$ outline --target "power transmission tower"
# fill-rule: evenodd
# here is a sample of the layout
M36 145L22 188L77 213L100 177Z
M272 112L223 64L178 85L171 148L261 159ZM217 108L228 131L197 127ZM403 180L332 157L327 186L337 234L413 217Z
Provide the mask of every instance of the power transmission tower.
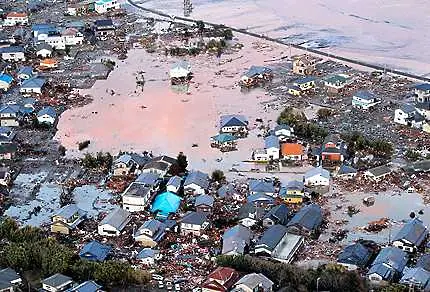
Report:
M193 8L192 5L191 0L184 0L184 16L186 17L190 16L191 13Z

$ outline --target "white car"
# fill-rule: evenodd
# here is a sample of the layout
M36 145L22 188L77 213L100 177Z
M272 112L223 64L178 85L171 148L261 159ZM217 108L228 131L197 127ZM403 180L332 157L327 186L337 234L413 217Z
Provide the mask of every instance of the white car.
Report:
M153 280L159 281L163 281L164 279L164 277L160 275L156 274L152 274L151 276Z
M175 291L181 291L181 289L180 284L175 284Z
M158 283L158 287L159 289L163 289L164 287L164 285L162 281L159 281Z

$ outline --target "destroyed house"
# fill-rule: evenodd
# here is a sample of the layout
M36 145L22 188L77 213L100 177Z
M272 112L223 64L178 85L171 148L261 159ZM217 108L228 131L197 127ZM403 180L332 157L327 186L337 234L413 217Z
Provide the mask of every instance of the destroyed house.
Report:
M407 254L400 249L393 247L386 247L381 250L376 258L373 262L370 269L367 273L368 278L373 281L381 281L383 280L388 281L392 281L398 279L406 265L407 261Z
M224 115L220 117L220 133L230 133L234 135L237 135L241 137L246 135L248 131L248 122L245 116L241 115Z
M200 171L191 171L187 176L184 183L184 191L188 193L197 194L199 195L202 194L208 189L209 185L209 175Z
M230 255L234 255L243 254L249 246L250 242L251 242L252 234L251 230L244 226L239 224L230 228L225 231L222 237L222 254Z
M73 287L74 283L73 279L69 277L59 273L57 273L41 281L43 291L56 292L64 291L68 289Z
M366 247L359 243L355 243L344 248L337 258L337 262L342 265L348 268L348 270L364 269L368 264L372 254Z
M272 77L272 71L270 68L259 66L251 66L249 70L241 77L241 83L246 86L250 86L262 81L270 80Z
M8 143L6 144L0 144L0 160L12 160L15 156L17 149L17 145L16 145L12 143Z
M309 75L313 74L316 68L316 64L318 61L318 59L309 55L304 54L299 56L294 57L293 64L293 72L294 74L303 75Z
M125 153L121 155L113 162L113 175L115 176L119 176L133 174L137 174L140 170L148 161L148 157L143 156L136 153Z
M235 292L252 292L256 291L261 292L269 292L273 291L273 285L274 283L268 278L262 274L260 273L251 273L253 274L248 274L244 276L238 281L233 285L234 289L230 291Z
M87 212L81 209L75 204L71 204L63 207L57 212L52 216L51 232L56 233L68 234L78 226L81 222L85 220Z
M272 182L267 182L263 180L251 179L249 182L249 193L252 194L263 193L270 196L274 196L275 194L275 188Z
M389 175L391 174L391 169L388 167L384 165L385 166L381 166L370 169L365 172L365 176L375 181L379 181L385 178Z
M185 214L185 216L181 219L180 224L181 234L184 235L188 235L188 234L200 236L203 230L204 230L209 226L209 222L205 213L191 211Z
M11 86L14 79L13 78L13 77L7 74L0 74L0 90L7 91L8 91Z
M180 205L181 199L182 198L173 193L169 192L164 192L164 193L157 195L153 204L152 205L151 212L156 214L157 218L164 219L162 220L167 219L170 214L176 213Z
M205 194L203 194L196 197L195 202L195 207L197 212L210 213L211 213L213 206L214 202L214 198L212 196Z
M423 84L415 85L414 92L416 96L415 99L416 101L421 103L428 102L430 99L430 84L426 83Z
M20 68L17 74L18 74L18 78L21 80L26 80L32 78L34 74L33 72L33 68L30 66L24 66Z
M408 286L410 290L415 291L415 289L418 291L430 291L430 272L422 268L418 267L411 268L405 267L403 274L399 282L401 284Z
M5 269L0 269L0 291L9 292L18 291L17 288L22 284L22 280L20 276L13 269L9 268L3 268Z
M101 262L105 261L105 260L111 252L112 248L108 245L103 244L95 240L94 240L90 242L86 244L85 244L79 253L79 257L86 260L90 261Z
M202 291L207 292L216 292L218 291L223 292L227 292L239 278L239 274L233 269L228 267L217 267L214 271L210 273L205 281L202 286Z
M166 185L166 190L173 193L178 193L179 190L181 186L182 180L182 178L178 176L174 176L170 178Z
M296 213L287 225L288 231L297 234L301 234L306 235L316 231L320 226L323 220L321 207L316 204L311 204L303 207Z
M394 236L393 241L393 246L397 247L407 252L412 253L416 252L418 248L422 245L428 234L427 228L420 219L414 218L404 225L400 231Z
M264 216L263 221L263 226L267 227L270 226L278 224L286 226L288 222L288 220L289 210L287 206L283 204L281 204L276 206L269 210L269 212Z
M149 247L154 247L162 240L165 235L165 233L167 226L163 223L155 219L151 219L144 222L143 225L136 230L133 236L135 240L139 242L142 246Z
M423 254L423 255L419 257L416 263L416 267L420 267L430 272L430 254L426 253L428 254Z
M128 211L121 208L119 208L112 211L99 223L98 228L98 234L105 236L119 236L122 231L130 220L130 214Z
M185 79L189 77L191 73L191 66L189 62L182 60L172 65L171 69L170 67L169 75L171 79Z
M295 81L294 81L293 85L298 87L301 89L299 90L305 91L311 89L315 87L315 79L316 78L308 76L310 77L306 77L298 79Z

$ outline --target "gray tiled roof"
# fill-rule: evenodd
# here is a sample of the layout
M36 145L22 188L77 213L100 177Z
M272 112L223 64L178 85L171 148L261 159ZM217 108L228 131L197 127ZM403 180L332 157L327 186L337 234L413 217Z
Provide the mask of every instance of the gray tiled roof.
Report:
M86 215L87 213L87 212L81 209L75 204L69 204L71 205L67 205L58 210L54 215L55 216L60 216L66 219L70 219L72 217L77 213L81 217Z
M44 284L53 287L58 287L63 285L73 280L69 277L59 273L57 273L43 280L42 279L42 284Z
M203 205L212 207L214 202L214 198L212 196L205 194L199 195L201 196L196 197L195 202L195 206L197 207Z
M249 181L249 191L252 192L270 193L274 193L275 192L275 188L273 184L274 183L268 182L264 182L266 181L253 179Z
M142 173L136 178L135 182L149 186L154 186L157 182L160 176L156 173Z
M99 226L106 224L113 226L115 228L120 231L123 229L128 222L130 217L130 213L128 211L121 208L117 208L117 209L113 211L109 214L100 222Z
M286 225L288 222L288 217L289 211L288 207L284 204L280 204L272 208L264 217L265 219L267 218L271 219L277 223L282 225Z
M305 206L300 209L290 221L287 226L287 227L292 226L298 226L302 228L304 228L308 230L314 230L319 227L319 226L322 222L322 212L320 207L316 204L311 204Z
M361 244L359 243L355 243L344 248L342 252L338 255L337 261L340 263L348 264L352 264L357 266L361 268L363 268L366 266L370 259L371 254L369 250Z
M257 243L256 246L263 245L267 246L269 250L273 251L278 244L287 232L287 228L282 225L278 224L272 226L265 231L262 236Z
M200 171L193 171L189 173L184 183L184 187L187 187L188 185L195 184L205 189L209 187L209 178L208 174L204 173Z
M411 243L417 247L421 245L428 234L428 231L426 227L420 219L416 218L414 218L404 225L400 231L394 236L393 241L404 240L405 240Z
M201 225L209 220L207 220L207 215L205 214L204 213L191 211L192 212L188 212L182 219L181 222L186 224Z
M221 128L229 126L247 126L248 124L248 122L245 116L241 115L224 115L220 117L220 126Z
M386 247L382 249L372 264L372 266L373 266L377 264L385 264L391 267L395 270L399 272L402 272L407 262L407 256L405 252L398 248L389 246L391 247Z

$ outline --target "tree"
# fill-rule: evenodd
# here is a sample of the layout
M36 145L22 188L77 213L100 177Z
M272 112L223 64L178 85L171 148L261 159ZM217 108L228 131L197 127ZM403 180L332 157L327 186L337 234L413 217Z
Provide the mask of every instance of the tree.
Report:
M60 156L65 156L66 152L66 148L62 145L60 145L58 149Z
M216 170L212 172L212 176L211 177L212 181L221 183L222 182L225 180L225 176L223 171L221 170Z
M416 161L421 157L420 153L411 149L408 149L405 154L405 157L412 161Z
M196 22L196 24L198 31L200 34L203 33L204 29L205 29L205 25L203 21L200 20Z
M188 165L187 157L186 156L183 152L179 152L178 156L177 157L177 162L179 169L181 173L185 173Z
M322 108L317 111L317 113L318 119L323 120L325 120L332 115L332 111L330 109L324 108Z
M224 29L223 34L224 39L227 40L232 40L233 38L233 33L231 29Z

